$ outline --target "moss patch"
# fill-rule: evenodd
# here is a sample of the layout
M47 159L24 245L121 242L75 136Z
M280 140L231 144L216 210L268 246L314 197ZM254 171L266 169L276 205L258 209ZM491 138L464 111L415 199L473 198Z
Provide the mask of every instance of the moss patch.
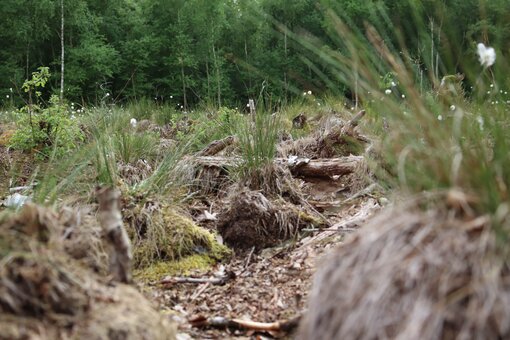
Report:
M215 235L205 229L198 226L189 218L179 213L173 208L167 205L164 205L155 210L154 206L145 204L142 208L132 210L132 216L128 218L131 228L131 234L134 246L134 263L136 268L152 267L155 262L164 261L177 261L192 255L205 255L211 259L220 260L231 255L230 249L216 241Z
M195 254L176 261L169 261L165 262L163 261L157 262L150 266L143 269L135 270L134 273L134 277L138 280L144 282L148 282L160 280L166 276L190 275L194 272L205 272L218 261L215 259L207 255L201 255Z

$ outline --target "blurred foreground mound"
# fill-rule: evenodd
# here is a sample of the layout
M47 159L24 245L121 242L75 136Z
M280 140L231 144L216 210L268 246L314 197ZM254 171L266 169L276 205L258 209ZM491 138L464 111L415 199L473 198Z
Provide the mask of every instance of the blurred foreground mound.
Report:
M151 305L135 288L123 284L111 283L108 278L101 274L105 265L105 257L100 244L100 228L90 219L86 219L80 224L80 219L68 211L57 214L48 209L28 204L18 215L0 215L0 319L1 339L47 338L51 339L66 338L101 339L171 339L175 337L174 329L153 309Z
M327 258L316 274L309 302L309 310L301 328L300 339L374 339L378 338L403 339L501 339L510 338L510 275L507 251L491 226L490 217L466 218L449 211L430 210L425 212L411 206L388 210L372 220L353 237Z

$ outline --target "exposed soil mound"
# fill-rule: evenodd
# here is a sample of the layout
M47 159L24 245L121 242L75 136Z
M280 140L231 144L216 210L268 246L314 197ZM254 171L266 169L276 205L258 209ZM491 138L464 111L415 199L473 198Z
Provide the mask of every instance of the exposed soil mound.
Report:
M505 254L500 254L496 242L496 237L489 227L489 219L484 217L468 220L452 217L452 213L437 211L413 211L407 206L385 212L374 219L349 241L338 249L325 260L316 275L309 301L309 310L301 328L300 339L367 339L386 338L409 339L489 339L510 337L510 273Z
M259 191L242 190L229 197L230 204L226 209L222 211L219 217L218 230L227 244L236 249L249 249L253 247L257 249L274 246L282 242L295 236L298 231L307 226L320 224L321 222L303 209L301 210L296 206L281 199L271 201L267 198Z
M163 339L174 338L174 329L155 311L144 297L132 287L125 285L110 285L105 278L96 274L80 261L76 260L66 252L64 241L66 228L59 220L58 215L51 211L34 205L27 205L18 216L0 216L0 325L1 339L51 338L124 339Z

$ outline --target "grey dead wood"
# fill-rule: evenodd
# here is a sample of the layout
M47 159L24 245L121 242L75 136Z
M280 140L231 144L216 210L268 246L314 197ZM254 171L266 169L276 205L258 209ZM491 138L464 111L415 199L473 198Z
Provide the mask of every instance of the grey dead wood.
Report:
M95 192L99 203L98 216L98 220L103 230L103 233L108 243L109 252L110 272L114 280L125 283L130 283L132 279L131 274L132 253L130 241L127 233L124 227L120 211L119 204L120 193L117 189L106 187L108 188L100 188Z

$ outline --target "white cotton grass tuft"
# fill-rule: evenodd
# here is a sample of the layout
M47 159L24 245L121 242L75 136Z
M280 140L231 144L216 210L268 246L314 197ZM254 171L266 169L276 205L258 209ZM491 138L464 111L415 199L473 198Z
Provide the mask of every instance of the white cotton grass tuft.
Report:
M386 89L385 92L386 95L388 95L392 93L392 90L390 89Z
M490 47L486 47L483 43L479 43L477 46L477 53L479 57L479 60L482 66L486 68L492 66L495 62L496 58L496 54L494 48Z
M131 118L130 123L130 124L132 128L136 128L137 124L137 120L135 118Z

